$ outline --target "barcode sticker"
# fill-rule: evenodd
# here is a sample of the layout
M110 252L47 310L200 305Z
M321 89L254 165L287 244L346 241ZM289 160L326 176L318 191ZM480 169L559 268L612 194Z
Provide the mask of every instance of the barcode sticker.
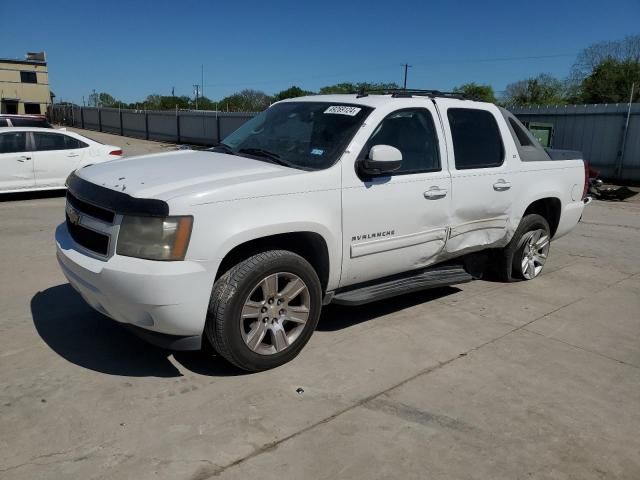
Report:
M361 108L352 106L330 106L323 112L326 114L340 114L344 115L353 116L357 115L361 110Z

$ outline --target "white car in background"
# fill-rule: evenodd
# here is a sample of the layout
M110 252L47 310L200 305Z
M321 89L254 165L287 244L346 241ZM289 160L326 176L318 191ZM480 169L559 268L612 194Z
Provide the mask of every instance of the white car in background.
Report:
M66 179L70 173L79 168L93 164L101 163L122 157L122 149L116 146L105 145L73 132L61 129L26 127L0 128L0 193L42 190L64 189Z

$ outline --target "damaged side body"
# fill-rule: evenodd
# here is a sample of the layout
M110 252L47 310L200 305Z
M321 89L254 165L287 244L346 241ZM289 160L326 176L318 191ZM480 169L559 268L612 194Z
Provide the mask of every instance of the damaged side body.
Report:
M344 234L341 288L378 278L427 267L487 249L502 248L509 244L528 209L537 202L550 202L544 208L559 210L548 215L559 218L563 205L581 201L581 178L574 174L576 179L568 185L568 177L562 174L570 168L575 171L577 166L555 161L517 119L507 110L492 105L438 98L420 105L433 117L433 123L423 122L420 130L420 116L415 115L415 126L406 119L415 111L398 100L394 110L377 108L366 122L377 127L356 136L349 149L353 154L356 170L350 161L343 163L343 218ZM394 120L403 123L402 128L424 136L428 147L420 145L408 146L435 160L426 160L431 169L411 174L400 172L383 177L363 178L358 173L357 163L363 159L374 138L381 137L386 141L384 130ZM577 218L573 215L558 229L557 223L553 230L554 235L564 234ZM403 119L393 119L394 111L406 112ZM378 233L364 235L359 232L394 232L381 237ZM408 153L415 158L415 151Z

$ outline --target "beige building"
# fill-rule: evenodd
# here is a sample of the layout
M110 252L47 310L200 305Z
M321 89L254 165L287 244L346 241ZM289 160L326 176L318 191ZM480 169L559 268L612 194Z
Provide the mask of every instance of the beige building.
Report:
M13 114L47 114L47 108L52 102L48 79L48 72L45 54L41 53L28 53L25 60L0 58L0 113Z

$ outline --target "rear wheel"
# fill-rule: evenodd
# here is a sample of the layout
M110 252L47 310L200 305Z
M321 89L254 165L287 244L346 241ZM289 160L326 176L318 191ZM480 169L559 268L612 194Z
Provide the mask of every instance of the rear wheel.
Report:
M503 249L497 251L494 264L494 271L499 279L503 281L524 280L532 280L541 274L549 254L551 234L549 224L545 218L537 214L528 214L522 220L509 244Z
M514 258L513 268L515 273L526 280L530 280L538 276L541 272L547 259L550 246L549 231L542 228L526 232L521 239L521 245L517 252L518 253Z
M233 364L245 370L258 371L276 367L293 359L306 344L316 327L321 311L321 285L315 270L305 259L289 251L274 250L255 255L237 264L217 280L213 289L205 330L208 338L218 353Z

